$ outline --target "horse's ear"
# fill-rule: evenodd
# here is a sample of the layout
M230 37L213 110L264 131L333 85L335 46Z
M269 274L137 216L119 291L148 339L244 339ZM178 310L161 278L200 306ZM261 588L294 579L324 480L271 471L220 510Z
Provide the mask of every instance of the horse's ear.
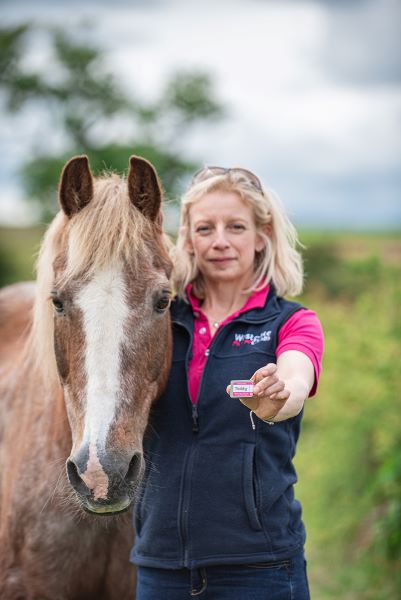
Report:
M144 159L136 156L131 156L129 161L128 186L128 191L130 199L134 206L143 213L144 216L154 222L158 219L162 200L162 189L156 172L151 163Z
M65 166L61 176L59 188L59 201L62 209L69 218L76 214L90 202L93 196L93 180L89 165L88 157L83 155L72 158Z

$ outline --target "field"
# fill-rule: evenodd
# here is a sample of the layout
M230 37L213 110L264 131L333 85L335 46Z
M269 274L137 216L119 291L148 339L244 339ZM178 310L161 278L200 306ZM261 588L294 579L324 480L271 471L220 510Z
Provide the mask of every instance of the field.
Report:
M305 245L305 258L307 281L302 303L319 313L325 331L326 345L323 373L318 395L307 402L301 439L296 461L299 477L296 492L302 501L308 534L307 553L313 598L317 600L391 600L401 597L401 432L400 426L401 400L401 233L367 234L303 232L301 239ZM43 227L29 230L1 230L0 258L2 283L32 278L33 259Z
M304 303L318 312L324 326L326 342L324 369L318 396L307 403L302 437L298 449L297 467L299 476L298 494L303 504L308 534L307 551L309 559L312 597L319 599L340 598L344 600L388 600L401 597L401 435L399 424L401 409L401 241L400 235L322 234L307 234L306 266L309 274Z

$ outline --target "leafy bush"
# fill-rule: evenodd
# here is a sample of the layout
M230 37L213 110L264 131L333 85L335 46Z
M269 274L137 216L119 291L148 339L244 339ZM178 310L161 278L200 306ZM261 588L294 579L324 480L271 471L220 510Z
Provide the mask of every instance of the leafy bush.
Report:
M378 282L382 273L382 265L378 256L368 256L362 260L352 261L341 259L338 249L335 245L321 243L306 249L304 256L307 288L321 289L329 298L340 298L350 300L354 300L364 291L369 289L374 281Z
M401 378L399 365L401 332L401 268L368 254L359 260L342 258L339 249L323 248L309 252L309 278L304 303L318 312L325 330L326 346L323 374L318 398L309 400L306 407L304 432L298 449L299 495L302 501L309 535L307 548L311 563L310 569L313 597L321 599L338 598L345 600L389 600L401 596L401 437L399 425L401 410Z

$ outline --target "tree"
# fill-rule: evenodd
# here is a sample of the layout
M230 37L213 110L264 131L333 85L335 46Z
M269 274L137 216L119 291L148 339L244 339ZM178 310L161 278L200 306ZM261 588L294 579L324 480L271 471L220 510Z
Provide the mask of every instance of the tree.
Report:
M128 95L120 83L104 66L104 54L99 48L82 43L61 29L36 28L28 24L18 26L0 29L0 87L6 109L12 114L32 106L33 111L46 106L46 120L42 128L47 132L34 155L21 166L20 174L28 197L40 207L42 217L46 220L52 217L57 207L54 199L57 182L64 162L74 154L88 154L94 173L107 169L125 172L129 155L134 153L146 157L156 166L168 194L172 197L177 194L180 179L196 166L184 156L180 144L194 123L221 118L224 109L214 96L210 77L204 73L177 72L167 84L157 99L150 104ZM31 39L39 34L47 37L51 51L48 69L35 69L28 67L25 60ZM63 140L62 151L49 153L46 142L53 129ZM124 142L118 133L121 129L124 123Z

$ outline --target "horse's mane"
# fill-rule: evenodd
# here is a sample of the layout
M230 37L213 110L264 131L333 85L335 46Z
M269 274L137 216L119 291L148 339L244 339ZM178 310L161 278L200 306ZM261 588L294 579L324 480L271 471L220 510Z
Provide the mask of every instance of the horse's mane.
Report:
M155 227L132 203L129 198L125 181L115 174L103 176L95 180L93 200L70 220L61 210L48 228L42 244L37 263L37 290L33 313L33 323L30 336L27 343L27 355L34 358L37 371L41 373L46 387L54 385L58 380L53 344L53 310L50 294L54 286L53 264L56 258L64 253L66 261L62 279L59 285L64 286L74 278L89 279L94 271L123 261L127 262L135 273L146 255L157 250L155 242ZM160 239L160 249L163 253L163 247Z

